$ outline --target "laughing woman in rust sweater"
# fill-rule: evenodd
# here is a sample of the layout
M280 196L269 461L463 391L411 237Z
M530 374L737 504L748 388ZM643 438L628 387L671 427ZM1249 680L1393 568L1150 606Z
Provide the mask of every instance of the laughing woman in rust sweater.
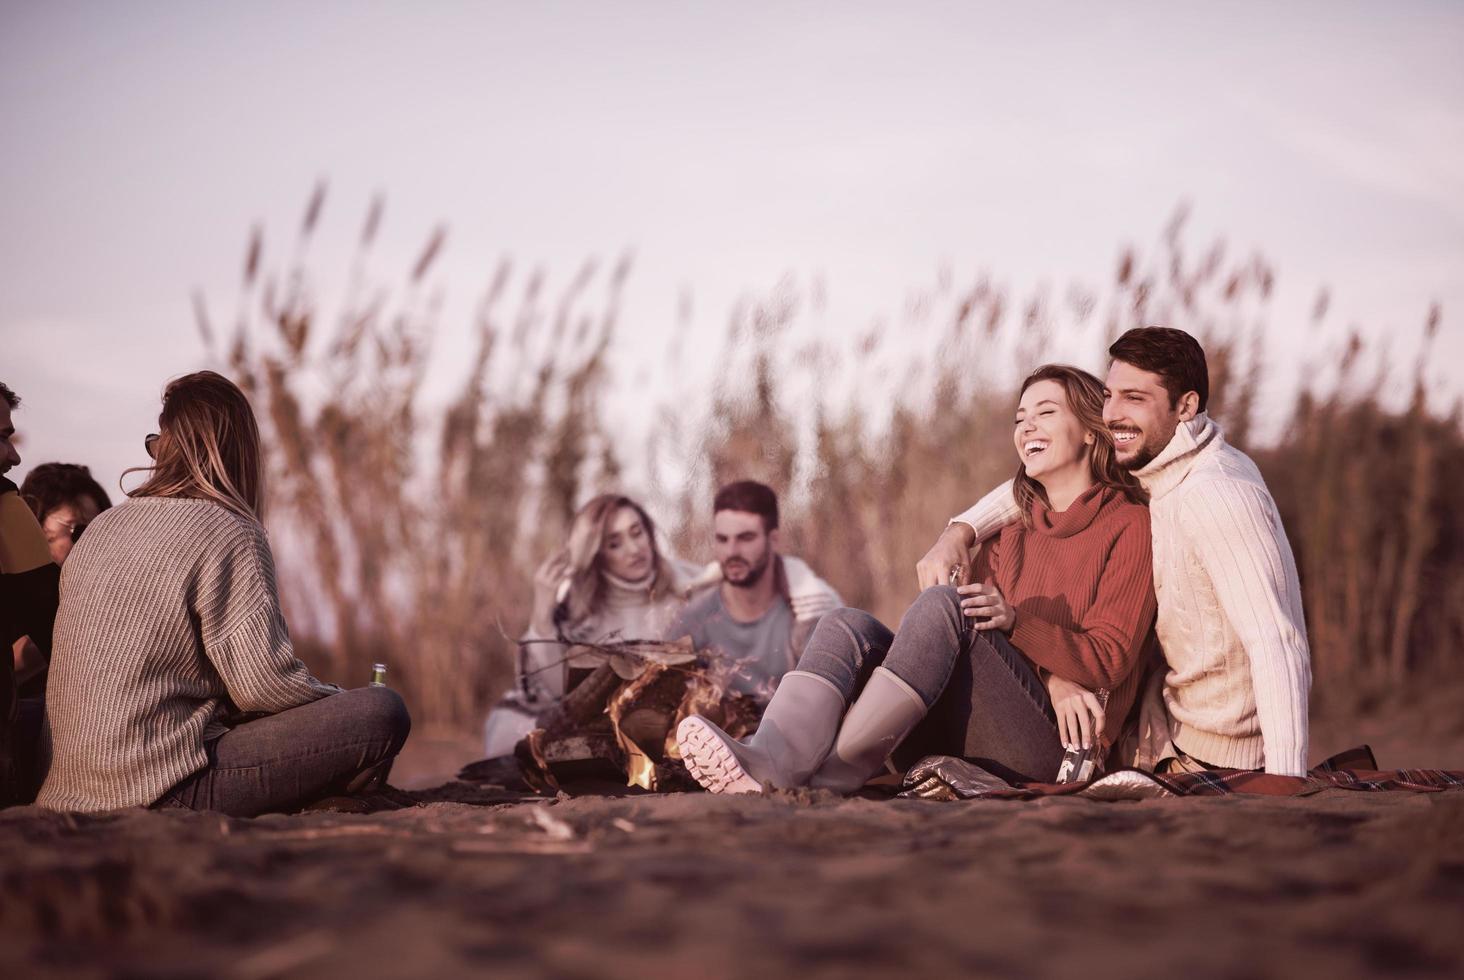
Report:
M823 617L794 671L785 675L754 736L736 741L701 716L689 716L678 729L679 748L690 772L708 791L734 793L810 785L847 793L860 788L904 742L901 756L930 752L964 756L1009 779L1044 782L1054 779L1066 744L1113 740L1136 694L1140 663L1155 617L1149 518L1142 489L1115 461L1111 437L1102 420L1103 387L1095 376L1068 366L1046 364L1023 381L1013 436L1020 463L1014 489L1025 520L1009 526L979 553L975 584L927 588L909 609L895 634L866 612L843 608Z

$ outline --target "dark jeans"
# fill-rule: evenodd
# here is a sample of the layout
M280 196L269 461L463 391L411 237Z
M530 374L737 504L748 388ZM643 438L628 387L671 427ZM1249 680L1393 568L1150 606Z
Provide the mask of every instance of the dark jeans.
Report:
M6 715L11 706L6 705L4 696L0 694L0 807L11 805L25 805L34 802L41 782L37 764L39 739L44 717L44 700L40 698L22 698L13 702L13 718Z
M154 806L216 811L233 816L251 816L268 812L291 812L327 796L359 791L385 778L410 729L410 718L400 695L387 687L368 687L351 690L242 724L207 745L209 766L168 791Z
M967 630L960 613L958 592L950 585L927 588L908 609L896 634L866 612L845 608L826 614L818 624L797 667L830 680L851 702L878 666L884 666L917 691L930 709L926 718L896 751L896 762L907 766L926 754L959 755L1008 780L1049 781L1055 777L1064 753L1047 689L1029 661L1000 632Z
M19 700L18 707L16 749L17 753L15 762L18 787L20 794L18 802L25 804L34 802L42 781L42 775L38 770L40 738L45 716L45 697L28 697Z

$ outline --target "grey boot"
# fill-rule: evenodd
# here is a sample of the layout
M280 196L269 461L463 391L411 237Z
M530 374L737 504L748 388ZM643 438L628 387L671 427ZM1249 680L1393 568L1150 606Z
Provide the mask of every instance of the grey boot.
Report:
M927 709L922 697L897 675L883 667L878 667L847 712L833 748L809 782L812 787L829 789L846 794L855 792L880 770L887 758L925 716Z
M677 739L681 757L691 775L707 790L714 793L759 793L766 782L779 789L803 786L830 750L846 705L842 693L827 679L808 672L790 671L783 677L754 734L744 742L729 737L723 730L699 715L690 715L678 726Z

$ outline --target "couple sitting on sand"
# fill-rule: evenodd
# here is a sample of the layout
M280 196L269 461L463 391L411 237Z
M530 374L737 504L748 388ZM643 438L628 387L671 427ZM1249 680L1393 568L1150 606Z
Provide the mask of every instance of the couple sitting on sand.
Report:
M485 751L488 759L512 754L517 743L574 700L576 715L597 714L588 724L606 726L604 676L615 672L606 660L611 651L640 661L634 668L626 658L614 668L630 676L637 672L647 645L689 638L696 649L714 655L729 695L759 707L767 701L779 678L791 668L821 615L843 604L837 592L804 561L779 549L779 501L773 489L755 481L739 480L720 486L713 499L710 538L716 561L702 567L664 552L651 516L637 501L619 494L603 494L590 500L573 516L565 546L549 556L536 571L529 626L520 641L517 683L489 715L485 725Z
M923 590L894 633L865 612L842 608L822 617L794 670L784 676L754 735L741 742L698 714L684 719L676 733L682 759L696 780L713 793L808 786L853 793L881 770L892 754L905 765L926 754L960 755L1007 779L1048 782L1056 778L1064 748L1098 741L1115 763L1155 770L1253 769L1294 776L1306 772L1310 667L1297 571L1275 504L1252 460L1225 442L1220 427L1205 415L1209 374L1201 345L1181 330L1150 327L1128 331L1111 346L1107 384L1077 368L1047 364L1023 382L1012 436L1020 462L1016 476L953 521L916 568ZM971 584L945 584L953 567L966 579L970 549L981 541Z

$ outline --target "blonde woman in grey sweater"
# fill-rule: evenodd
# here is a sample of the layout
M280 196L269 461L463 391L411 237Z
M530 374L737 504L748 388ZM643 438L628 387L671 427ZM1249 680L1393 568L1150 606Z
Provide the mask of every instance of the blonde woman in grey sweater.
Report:
M262 494L261 449L256 421L243 391L215 372L199 372L172 381L164 392L159 434L146 440L155 461L149 478L121 505L101 515L77 544L64 569L55 632L43 746L50 765L37 802L52 809L90 811L146 806L213 810L239 816L297 809L322 797L358 791L382 779L408 735L410 721L399 695L383 687L346 691L315 679L294 653L279 602L270 543L260 521Z
M605 661L604 656L575 646L633 640L659 640L684 606L690 593L714 582L715 565L704 569L662 553L654 522L642 506L629 497L611 493L591 498L574 516L565 546L548 557L536 570L529 626L520 640L517 683L490 713L485 723L485 752L488 759L511 754L517 742L538 726L540 716L561 702L567 692Z

